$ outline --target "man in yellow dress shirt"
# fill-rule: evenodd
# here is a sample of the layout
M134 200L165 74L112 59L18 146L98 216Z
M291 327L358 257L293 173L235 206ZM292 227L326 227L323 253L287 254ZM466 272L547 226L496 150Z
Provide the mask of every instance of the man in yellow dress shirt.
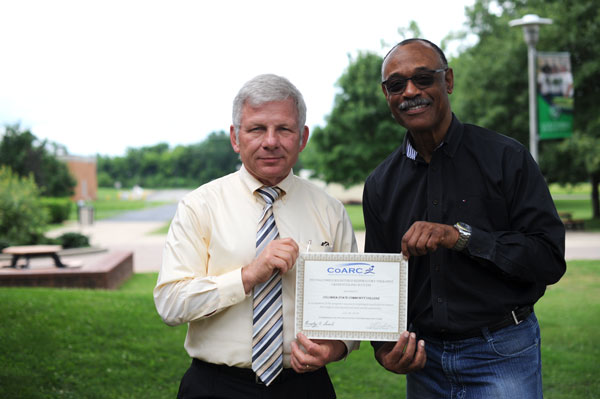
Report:
M170 325L189 324L184 348L194 360L180 383L178 398L218 397L223 398L335 398L335 393L325 367L327 363L342 359L359 344L351 341L311 340L300 334L294 337L295 272L294 265L300 250L320 251L324 242L335 252L357 252L357 247L351 223L342 204L309 182L294 175L292 169L308 140L309 130L305 125L306 108L302 95L287 79L274 75L258 75L241 88L233 103L233 125L229 128L232 147L240 156L243 165L240 170L204 185L189 194L181 201L169 231L163 255L163 262L154 294L156 307L163 320ZM265 384L253 370L253 290L277 274L281 274L281 289L283 321L283 369L272 382ZM265 186L275 188L281 194L271 205L279 235L257 255L256 236L265 202L256 190Z

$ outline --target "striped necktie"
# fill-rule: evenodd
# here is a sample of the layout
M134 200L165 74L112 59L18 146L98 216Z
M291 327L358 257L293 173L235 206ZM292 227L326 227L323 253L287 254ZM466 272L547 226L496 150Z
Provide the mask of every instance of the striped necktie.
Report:
M268 386L282 371L283 348L282 280L280 273L276 271L269 280L254 287L253 307L252 368L262 382ZM268 243L279 236L272 209L273 203L280 195L279 188L263 187L257 190L266 203L260 219L256 242L256 257L260 254Z

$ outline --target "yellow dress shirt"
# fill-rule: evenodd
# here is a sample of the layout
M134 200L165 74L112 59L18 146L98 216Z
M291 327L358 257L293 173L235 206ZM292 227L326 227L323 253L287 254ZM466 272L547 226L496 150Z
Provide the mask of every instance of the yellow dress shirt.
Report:
M264 202L254 192L263 185L242 166L240 170L204 185L190 193L180 202L167 236L162 265L154 292L155 305L164 322L172 326L189 322L185 348L190 356L207 362L251 369L252 339L252 295L245 295L240 269L254 259L256 234ZM290 173L278 186L286 193L273 204L273 212L281 238L292 237L298 244L301 251L322 251L321 243L327 241L334 252L357 252L357 246L350 220L342 204L311 183ZM284 367L290 367L291 343L294 339L296 269L294 268L283 275L283 309ZM357 342L345 341L349 352L359 346Z

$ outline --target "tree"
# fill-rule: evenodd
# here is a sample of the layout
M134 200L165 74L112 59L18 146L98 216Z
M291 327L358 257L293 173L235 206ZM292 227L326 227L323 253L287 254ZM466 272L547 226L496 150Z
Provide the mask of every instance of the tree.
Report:
M326 118L326 126L313 129L310 144L302 154L302 162L305 167L313 170L315 175L327 182L337 182L347 186L363 182L369 173L403 141L404 131L392 118L380 86L382 57L370 52L362 52L354 59L350 58L349 66L336 83L341 91L336 95L332 112Z
M186 146L177 146L172 149L165 143L139 148L129 148L124 157L116 157L112 158L99 156L97 166L100 186L112 186L117 181L126 186L141 185L145 187L195 187L234 171L239 162L238 156L231 147L229 135L223 131L211 133L206 139L199 143Z
M22 177L26 177L32 174L42 195L58 197L71 196L73 192L73 188L76 184L76 180L71 175L66 165L58 159L49 149L53 147L56 152L58 146L44 141L40 142L29 130L21 130L18 124L5 127L5 132L0 143L0 164L10 167L14 173Z
M340 183L347 187L354 184L362 183L373 169L388 156L402 143L406 130L396 123L392 116L381 88L381 69L383 57L370 52L359 52L355 58L349 56L349 65L337 82L340 91L336 96L331 114L326 117L326 126L313 129L309 144L299 157L303 168L312 169L313 175L329 183L334 182ZM398 28L398 33L401 38L422 36L416 22L410 21L409 26ZM391 44L382 41L382 47L392 48Z
M43 236L48 218L47 210L40 202L38 187L31 176L22 177L15 173L8 167L0 165L0 246L36 244Z
M477 0L473 6L467 9L469 32L477 35L479 41L450 61L455 77L455 90L451 98L454 112L464 121L488 127L515 138L524 144L528 144L528 111L527 50L521 29L510 28L507 22L532 12L553 19L553 25L541 27L537 50L542 51L570 51L575 88L574 134L571 139L540 142L540 167L549 182L574 183L589 179L592 185L593 218L600 218L598 187L600 183L600 121L600 115L597 111L597 99L600 92L600 44L597 39L600 34L600 3L583 0L531 0L503 1ZM495 3L494 12L491 11L491 3Z

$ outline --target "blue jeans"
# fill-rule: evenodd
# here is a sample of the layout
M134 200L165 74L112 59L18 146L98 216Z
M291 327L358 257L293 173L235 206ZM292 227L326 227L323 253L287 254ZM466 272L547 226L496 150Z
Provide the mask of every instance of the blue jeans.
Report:
M417 337L426 341L427 362L424 369L407 375L407 399L441 398L446 399L516 398L521 399L543 399L542 388L540 342L540 328L534 312L528 318L518 325L513 325L491 333L486 328L482 329L482 336L458 341L442 341L423 336Z

